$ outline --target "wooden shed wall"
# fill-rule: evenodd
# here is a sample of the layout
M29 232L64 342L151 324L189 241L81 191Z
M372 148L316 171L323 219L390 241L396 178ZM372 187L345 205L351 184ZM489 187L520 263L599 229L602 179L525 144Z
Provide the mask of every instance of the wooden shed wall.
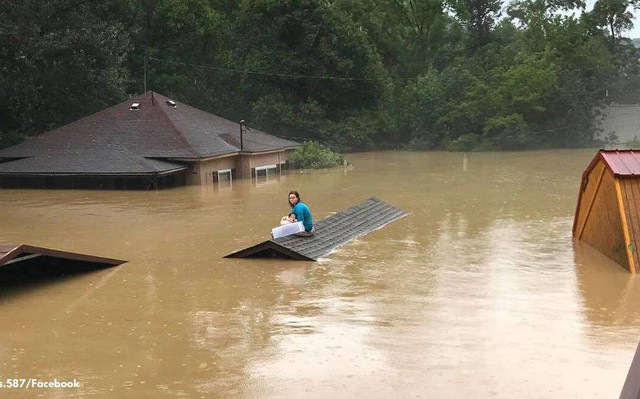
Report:
M589 174L586 179L583 179L581 188L582 192L580 197L580 202L578 205L579 212L576 218L573 235L580 240L581 238L583 226L589 214L592 210L592 206L594 198L600 186L603 176L607 171L606 167L602 161L599 161L594 167Z
M581 199L580 214L577 219L576 237L584 241L624 267L628 268L627 252L618 203L615 180L612 174L607 170L601 160L593 169L589 177L589 181Z
M618 180L623 207L629 242L629 255L633 263L636 272L640 272L640 256L638 247L640 244L640 177L619 177Z

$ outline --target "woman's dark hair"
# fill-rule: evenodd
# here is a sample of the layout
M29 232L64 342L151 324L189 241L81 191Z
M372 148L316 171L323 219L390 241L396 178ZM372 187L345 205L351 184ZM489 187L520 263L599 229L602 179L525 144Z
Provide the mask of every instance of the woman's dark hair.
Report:
M299 193L296 191L290 191L288 195L289 196L293 194L298 198L298 202L302 202L302 198L301 200ZM293 207L293 205L291 203L290 199L288 199L289 203L289 206Z

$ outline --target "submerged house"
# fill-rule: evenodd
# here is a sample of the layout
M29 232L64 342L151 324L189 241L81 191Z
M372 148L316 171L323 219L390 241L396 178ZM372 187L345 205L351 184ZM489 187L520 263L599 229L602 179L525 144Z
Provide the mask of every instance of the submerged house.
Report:
M640 150L600 150L583 173L573 227L573 237L585 242L633 273L639 272L640 260L638 249L640 242Z
M201 185L241 178L279 173L299 143L274 136L219 117L150 91L109 108L0 151L0 187L85 188L126 188L145 189L193 184Z

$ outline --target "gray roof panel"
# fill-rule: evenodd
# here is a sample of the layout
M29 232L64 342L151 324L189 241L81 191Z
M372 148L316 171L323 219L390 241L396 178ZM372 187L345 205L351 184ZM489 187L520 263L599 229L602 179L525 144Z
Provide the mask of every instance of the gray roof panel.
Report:
M404 217L407 213L375 198L370 198L362 203L335 214L315 223L314 228L314 235L309 237L303 237L292 235L266 241L225 256L232 258L280 256L293 259L314 261L326 256L338 247L345 244L354 239L370 232L381 228L391 222Z
M120 151L102 151L97 154L93 153L54 155L47 155L23 158L7 162L0 163L0 175L67 175L71 174L82 175L137 175L164 174L176 172L189 168L182 164L147 158Z

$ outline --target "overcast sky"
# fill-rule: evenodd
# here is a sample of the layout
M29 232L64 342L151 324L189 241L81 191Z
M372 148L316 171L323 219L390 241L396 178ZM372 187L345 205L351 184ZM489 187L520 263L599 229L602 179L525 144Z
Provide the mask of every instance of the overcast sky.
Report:
M640 38L640 11L634 11L634 27L631 31L627 32L627 36L631 38Z
M634 23L634 27L631 31L624 32L624 36L634 39L635 38L640 38L640 10L633 10L630 6L629 10L633 13L635 17L633 21ZM596 0L586 0L586 10L591 11ZM507 2L503 3L502 16L504 17L506 14L506 6Z
M625 32L623 35L630 38L640 38L640 11L635 11L630 6L629 10L631 10L635 17L633 23L634 21L634 28L630 31ZM588 12L593 9L593 5L595 2L595 0L586 0L587 8Z

